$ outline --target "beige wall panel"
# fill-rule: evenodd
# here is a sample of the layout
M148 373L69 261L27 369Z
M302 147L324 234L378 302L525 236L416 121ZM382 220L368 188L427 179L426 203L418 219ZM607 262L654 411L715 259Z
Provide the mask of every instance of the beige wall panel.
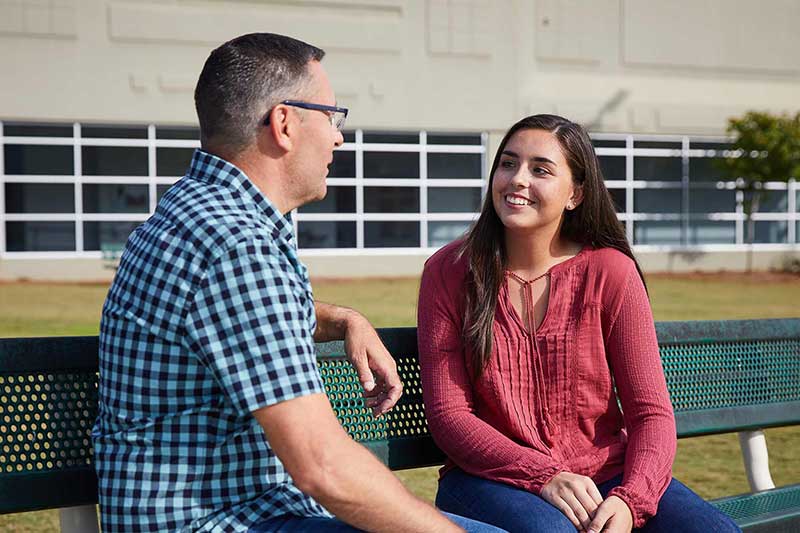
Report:
M365 81L361 83L339 84L333 76L337 97L342 104L351 108L351 113L348 117L348 127L388 129L429 130L451 130L482 131L506 127L513 118L507 107L499 103L492 103L493 99L507 98L507 91L501 86L493 84L481 84L477 81L459 75L458 68L451 65L443 65L436 69L419 69L415 74L416 80L431 80L415 84L414 80L389 78L376 85ZM352 85L357 85L358 91L352 89Z
M551 72L531 71L526 74L523 94L526 101L521 107L520 114L555 113L583 124L593 131L628 131L628 109L633 98L633 93L630 82L622 76L577 73L565 74Z
M95 42L88 36L82 35L78 42L62 43L40 40L15 47L14 58L0 58L0 68L6 68L6 63L11 63L15 78L15 84L0 84L0 117L13 119L70 120L113 122L137 122L156 121L168 123L192 123L196 122L190 90L174 91L179 78L185 89L193 85L208 51L200 48L170 48L155 54L133 47L124 46L109 50L106 45L102 51L93 50Z
M644 104L632 105L628 110L628 119L629 131L634 133L641 132L655 132L658 128L658 119L656 110L653 106Z
M602 132L659 133L724 133L728 117L752 109L770 110L777 112L797 112L800 108L800 83L784 79L767 82L763 80L707 79L697 77L661 76L646 74L601 74L595 73L538 71L532 70L524 74L524 82L520 89L519 115L544 112L553 112L586 123L594 112L601 119L591 122L593 131Z
M66 0L0 0L0 35L23 35L31 37L48 38L76 38L75 6L74 1Z
M341 103L353 108L348 126L368 128L502 131L519 118L532 112L551 111L589 120L603 109L596 131L675 132L684 125L692 128L684 133L725 129L719 113L701 111L709 106L737 110L752 109L797 110L800 77L774 72L747 73L703 68L686 69L613 66L619 55L619 34L613 32L616 0L594 2L510 0L387 0L231 1L29 0L0 0L0 70L13 82L0 84L0 119L193 124L196 120L191 93L202 65L212 47L249 29L282 31L327 48L326 64ZM693 58L704 48L683 47L704 31L710 15L692 14L665 11L673 2L647 3L657 15L642 14L643 31L665 40L632 52L652 55L665 46ZM760 37L743 39L737 26L717 28L716 36L730 34L760 50L762 36L770 44L782 34L783 22L772 28L773 18L795 21L799 3L767 0L772 9L761 18L737 0L729 11L743 11L754 21L747 34ZM59 37L19 33L26 27L23 6L52 7L49 26ZM540 31L538 22L543 13L555 13L548 29ZM624 4L627 31L632 34L629 8L640 10L637 3ZM595 43L595 49L571 42L587 32L584 43ZM672 110L685 105L702 110L695 114ZM675 0L690 11L699 7ZM783 40L793 44L800 31ZM30 24L39 32L44 23ZM552 33L557 25L563 36ZM714 1L696 5L716 6Z
M0 117L4 119L37 120L73 120L103 122L133 122L196 123L191 94L162 91L159 80L159 75L182 76L195 80L208 52L208 46L154 46L110 42L108 37L106 2L99 0L74 1L77 38L68 40L0 36L0 70L13 73L13 83L0 83Z
M227 4L231 5L236 4L250 5L254 4L283 5L306 8L330 8L338 10L345 10L357 16L362 12L388 11L401 12L408 1L404 0L137 0L154 3L162 3L169 2L186 5L197 4L202 2L207 3Z
M711 134L724 133L729 118L745 112L745 109L709 105L705 106L684 105L676 106L665 105L655 110L657 129L666 133L707 133Z
M0 119L71 120L113 122L195 123L191 93L202 65L213 45L248 30L217 15L222 3L156 5L152 3L110 2L95 0L78 4L79 38L73 42L49 44L43 39L2 38L6 53L0 53L0 68L15 72L15 84L0 84ZM488 3L482 0L458 3L454 28L475 27L476 33L467 45L446 54L429 53L426 38L426 4L422 2L386 3L388 7L374 11L363 8L364 2L353 2L353 9L336 9L336 16L305 2L291 9L293 20L303 20L303 29L261 27L252 29L283 31L328 49L325 62L341 104L353 107L349 127L376 127L392 129L483 130L493 127L506 127L511 119L511 104L515 98L513 35L505 32L496 12L508 9L509 2ZM215 24L218 40L206 43L113 39L109 34L134 35L140 28L149 37L194 24L183 16L203 18L202 24ZM365 32L381 33L377 47L403 46L388 54L364 47L357 49L347 44L361 40ZM235 1L224 6L239 18L252 19L253 4ZM287 11L283 2L260 5L259 13L269 10ZM338 24L351 16L358 27ZM338 28L335 35L326 33L329 27ZM327 2L326 6L343 3Z
M623 110L613 106L613 96L611 105L601 102L560 102L556 104L556 113L582 125L590 131L626 131L628 124L627 115Z
M627 110L619 108L609 108L604 102L583 100L575 101L555 100L551 101L540 100L529 103L526 111L517 118L522 118L523 115L544 114L556 114L582 125L590 131L627 131L628 125L628 115Z
M111 39L130 42L181 43L200 43L213 46L242 33L265 31L288 34L328 49L345 49L397 53L402 47L402 18L400 12L381 10L362 12L356 17L346 9L336 9L336 5L326 9L304 9L302 5L296 6L277 4L237 4L235 10L220 3L200 6L182 4L178 5L163 5L115 2L109 5L109 30ZM309 15L315 18L314 24L309 24Z
M347 123L352 127L391 129L467 130L478 131L507 127L512 116L510 112L517 91L514 75L514 52L511 37L503 34L498 14L507 8L508 2L496 2L497 10L482 10L483 2L469 3L470 13L480 13L481 32L494 36L491 43L485 46L490 53L438 52L431 52L428 30L432 3L410 2L404 11L407 22L403 53L395 55L380 55L350 51L332 52L325 59L338 99L352 109ZM443 2L441 20L449 19L449 4Z
M528 28L535 33L535 54L538 60L583 64L617 63L619 44L619 0L537 0L535 15Z
M757 2L746 0L671 0L667 2L658 0L624 0L624 30L623 60L629 65L640 65L722 69L742 71L767 71L789 73L800 73L800 56L796 53L800 46L800 2L793 0L764 0Z
M426 17L425 21L427 48L429 53L447 55L484 56L492 55L491 35L492 7L499 7L500 3L492 6L488 0L426 0Z

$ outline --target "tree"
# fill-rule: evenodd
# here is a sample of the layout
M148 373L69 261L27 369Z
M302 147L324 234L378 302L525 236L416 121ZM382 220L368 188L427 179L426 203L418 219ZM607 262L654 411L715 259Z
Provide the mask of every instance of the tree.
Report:
M788 182L791 178L800 179L800 112L792 116L784 114L776 115L765 112L750 111L742 116L729 119L727 131L732 138L732 153L722 161L723 172L736 181L737 189L744 191L743 207L747 218L746 242L751 245L754 241L755 227L752 215L758 212L765 182L770 181ZM751 257L748 256L748 271L751 265Z

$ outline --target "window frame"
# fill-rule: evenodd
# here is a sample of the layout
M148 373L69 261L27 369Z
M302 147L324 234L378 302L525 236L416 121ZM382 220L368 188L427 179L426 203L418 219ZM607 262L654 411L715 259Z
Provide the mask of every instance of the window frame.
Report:
M146 138L91 138L81 136L82 126L115 126L107 124L57 123L47 122L51 126L70 126L73 136L3 136L3 124L0 120L0 258L60 258L101 257L101 252L84 250L84 222L143 222L154 212L158 198L157 188L174 184L181 176L161 176L157 174L157 153L159 148L199 148L199 140L162 138L157 135L158 130L169 127L157 125L123 124L118 126L146 127ZM408 253L410 249L429 254L438 247L429 243L429 223L470 223L477 219L478 212L429 212L428 189L435 187L463 187L480 189L481 204L486 196L488 164L488 133L435 131L432 135L463 135L472 144L449 144L427 143L428 131L404 131L398 132L356 129L345 132L348 139L339 149L355 154L355 175L328 178L328 185L355 187L355 211L351 213L291 213L296 232L304 221L351 221L356 223L356 246L352 248L300 248L304 255L342 255ZM617 214L635 251L693 250L697 251L740 250L744 248L746 217L741 207L742 191L736 191L736 209L722 212L692 212L690 192L699 188L735 190L735 182L722 180L691 180L690 161L699 158L720 158L731 139L720 136L612 134L591 134L598 155L622 157L625 163L625 176L605 181L608 187L625 193L625 209ZM40 221L69 222L75 224L75 250L67 252L7 252L6 222ZM5 183L59 183L74 185L74 213L5 213ZM6 144L72 146L74 167L72 175L5 175L4 148ZM148 155L147 176L84 176L82 170L82 150L85 146L145 147ZM148 211L141 213L114 213L96 214L83 212L83 184L145 184L148 188ZM785 243L754 243L755 249L794 250L800 242L800 182L767 182L764 189L783 192L787 196L786 211L757 213L753 217L755 221L785 222L787 227ZM364 243L364 224L378 221L419 221L419 248L365 248ZM419 211L410 213L371 213L364 210L364 187L415 187L419 189ZM402 152L419 154L419 178L372 178L364 175L364 155L371 152ZM428 153L480 154L482 176L478 178L428 178ZM679 157L682 170L681 180L638 180L634 173L636 157ZM681 191L681 205L673 213L640 213L636 211L635 191L643 189L677 189ZM635 226L638 221L680 221L680 244L645 244L634 242ZM691 226L694 221L729 221L735 223L736 234L735 244L691 244ZM389 135L393 133L416 137L416 142L380 143L364 142L365 135ZM636 147L643 142L675 142L680 148ZM38 126L35 122L15 121L13 125ZM718 142L723 150L712 149ZM475 137L480 137L480 144L475 144Z

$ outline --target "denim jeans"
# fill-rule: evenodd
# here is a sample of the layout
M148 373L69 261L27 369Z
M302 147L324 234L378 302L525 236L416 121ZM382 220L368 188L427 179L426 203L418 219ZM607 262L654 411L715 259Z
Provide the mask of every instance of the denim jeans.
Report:
M307 518L290 515L285 515L270 519L255 525L248 532L253 533L351 533L361 531L346 524L335 518ZM444 512L444 515L469 533L508 533L502 529L471 519Z
M514 533L575 533L576 529L563 513L543 499L529 492L508 485L471 476L458 469L454 469L446 474L439 484L436 503L440 509L495 525ZM655 516L649 519L643 527L633 531L646 533L741 533L740 528L727 516L708 503L680 482L673 479L661 499ZM604 499L612 489L620 484L622 479L621 475L597 486Z

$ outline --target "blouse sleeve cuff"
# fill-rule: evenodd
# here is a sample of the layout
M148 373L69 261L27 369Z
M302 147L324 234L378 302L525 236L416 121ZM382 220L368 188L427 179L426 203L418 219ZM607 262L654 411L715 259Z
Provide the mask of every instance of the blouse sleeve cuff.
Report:
M612 489L607 496L616 496L623 500L631 512L633 520L633 525L634 529L643 527L647 520L655 514L655 506L650 505L642 501L629 491L623 486L619 486Z
M538 471L536 476L534 476L528 490L535 495L540 495L542 488L546 485L557 475L562 472L566 471L565 469L559 466L552 466L539 471Z

